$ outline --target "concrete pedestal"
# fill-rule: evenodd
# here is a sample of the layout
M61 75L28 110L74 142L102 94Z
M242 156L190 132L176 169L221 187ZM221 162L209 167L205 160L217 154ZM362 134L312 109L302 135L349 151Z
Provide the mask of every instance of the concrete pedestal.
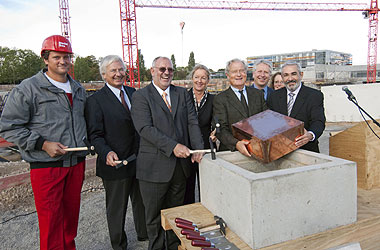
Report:
M206 155L200 165L201 203L214 214L222 217L234 232L251 247L255 249L298 238L355 222L357 213L356 163L349 161L299 149L280 159L270 163L264 164L242 155L238 152L218 152L216 160L211 160L210 156Z

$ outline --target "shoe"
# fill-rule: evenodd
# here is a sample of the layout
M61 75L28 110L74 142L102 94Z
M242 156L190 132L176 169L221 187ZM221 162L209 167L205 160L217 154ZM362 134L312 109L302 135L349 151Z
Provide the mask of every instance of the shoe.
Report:
M137 240L141 242L144 241L148 241L149 240L148 237L139 237L138 235Z

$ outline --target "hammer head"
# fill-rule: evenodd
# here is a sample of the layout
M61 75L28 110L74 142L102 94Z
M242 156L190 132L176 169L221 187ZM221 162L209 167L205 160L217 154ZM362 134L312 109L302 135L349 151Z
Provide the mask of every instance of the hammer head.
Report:
M91 155L95 155L95 151L94 146L92 146L85 136L84 136L82 140L88 149L88 151L89 151Z
M214 146L214 144L211 139L211 137L209 137L209 141L211 152L212 161L213 160L217 159L216 158L216 150Z
M220 217L216 215L215 214L214 219L216 222L216 226L217 224L220 228L220 229L224 236L225 234L226 236L226 229L227 225L225 221Z

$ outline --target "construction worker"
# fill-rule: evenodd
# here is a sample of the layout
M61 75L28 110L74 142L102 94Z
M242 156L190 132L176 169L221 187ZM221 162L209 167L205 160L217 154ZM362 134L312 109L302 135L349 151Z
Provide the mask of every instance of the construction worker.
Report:
M12 90L6 103L0 121L0 133L7 141L15 143L19 148L22 158L30 163L30 173L31 181L39 223L40 235L40 249L75 249L75 239L77 232L80 204L80 194L84 178L85 160L86 151L70 152L65 151L66 148L85 146L83 139L86 135L86 128L84 114L84 109L86 97L84 88L67 74L71 66L71 57L73 53L70 42L62 36L54 35L45 39L42 45L41 55L46 65L44 69L30 78L24 80Z

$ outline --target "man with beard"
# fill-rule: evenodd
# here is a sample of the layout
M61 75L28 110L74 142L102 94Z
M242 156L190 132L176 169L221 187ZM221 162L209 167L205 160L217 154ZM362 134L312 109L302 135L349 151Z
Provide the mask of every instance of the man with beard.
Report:
M297 138L295 144L297 146L310 151L319 152L318 139L322 134L325 128L325 122L326 120L324 112L323 99L323 94L319 91L306 86L301 83L303 73L300 68L299 64L293 61L287 61L282 67L281 72L284 82L286 88L279 89L270 95L267 102L269 108L272 110L291 117L304 122L305 134Z
M268 87L268 84L271 78L272 67L272 63L270 61L266 60L259 60L255 62L254 67L253 73L254 81L253 85L251 85L251 88L255 88L261 90L264 94L264 99L267 100L270 95L274 90L272 88Z

